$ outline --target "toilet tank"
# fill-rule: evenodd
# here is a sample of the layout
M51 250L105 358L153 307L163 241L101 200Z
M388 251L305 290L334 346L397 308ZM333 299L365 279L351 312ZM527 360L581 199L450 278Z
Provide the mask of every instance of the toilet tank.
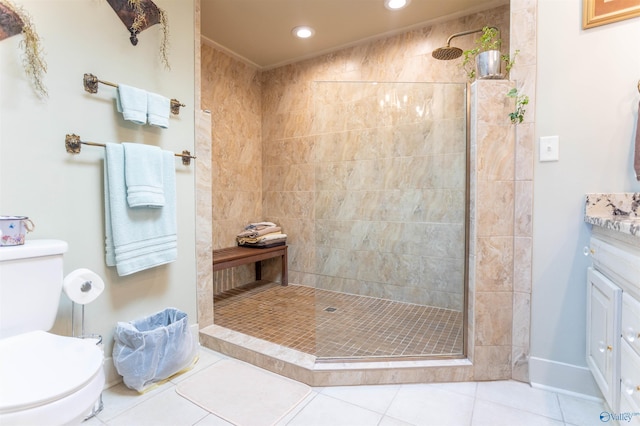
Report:
M0 247L0 339L35 330L49 330L54 324L62 291L63 277L63 255L67 250L68 246L66 242L58 240L28 240L24 245Z

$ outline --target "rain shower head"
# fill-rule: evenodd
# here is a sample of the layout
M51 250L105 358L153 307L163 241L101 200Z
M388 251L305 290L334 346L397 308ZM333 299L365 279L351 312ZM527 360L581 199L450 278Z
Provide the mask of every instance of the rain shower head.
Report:
M433 57L438 60L452 60L462 56L463 52L462 49L455 47L450 47L447 43L447 46L435 49L432 53Z
M456 33L450 36L447 40L446 46L435 49L432 53L433 58L440 60L450 60L455 59L463 55L463 50L457 47L451 47L450 43L453 38L475 33L482 32L483 28L480 29L472 30ZM494 26L489 28L494 28L497 30Z

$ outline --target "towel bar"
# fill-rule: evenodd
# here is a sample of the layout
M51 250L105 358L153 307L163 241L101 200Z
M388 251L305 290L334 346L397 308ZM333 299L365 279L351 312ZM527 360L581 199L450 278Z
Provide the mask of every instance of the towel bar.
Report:
M89 73L85 73L83 81L85 91L92 93L98 93L98 83L100 83L117 88L119 86L117 84L103 80L98 79L95 75ZM179 115L180 107L186 107L186 105L175 99L170 99L170 105L171 113L175 115Z
M73 154L79 154L81 151L81 146L82 144L86 145L104 147L106 146L106 144L93 142L81 141L80 136L73 134L67 134L65 138L65 147L67 152ZM192 159L196 159L196 156L192 156L189 150L183 150L181 154L175 153L174 152L174 156L182 158L183 165L190 165Z

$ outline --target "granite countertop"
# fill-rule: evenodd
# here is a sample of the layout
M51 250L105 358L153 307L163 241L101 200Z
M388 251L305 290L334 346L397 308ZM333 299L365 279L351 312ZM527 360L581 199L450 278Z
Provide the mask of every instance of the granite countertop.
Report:
M599 194L595 193L586 195L586 201L584 221L593 225L635 236L640 238L640 193L621 193Z

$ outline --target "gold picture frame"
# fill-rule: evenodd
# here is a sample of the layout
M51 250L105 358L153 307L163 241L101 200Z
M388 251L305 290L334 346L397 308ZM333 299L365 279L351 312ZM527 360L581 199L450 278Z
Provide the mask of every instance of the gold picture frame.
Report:
M636 17L640 17L640 0L583 0L583 29L586 29L615 22Z

